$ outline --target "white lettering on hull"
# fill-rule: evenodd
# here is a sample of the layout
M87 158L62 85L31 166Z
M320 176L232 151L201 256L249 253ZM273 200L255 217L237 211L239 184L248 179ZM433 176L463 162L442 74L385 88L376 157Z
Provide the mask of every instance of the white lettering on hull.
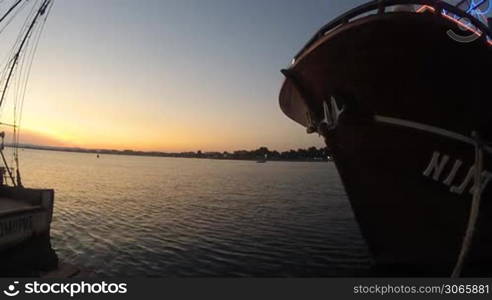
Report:
M451 169L442 182L445 185L450 187L450 192L460 195L464 193L469 185L473 184L469 191L471 195L474 193L476 184L474 182L475 166L471 166L468 171L466 176L461 183L456 183L453 185L457 174L463 164L461 160L456 159ZM428 166L422 174L426 177L431 178L435 181L441 181L444 170L450 160L450 155L443 155L435 150ZM492 173L485 170L481 174L481 192L483 192L492 179Z
M29 232L32 231L33 227L32 216L23 216L23 217L11 219L8 219L4 221L0 221L0 238L11 235L19 233Z
M430 163L426 170L423 172L424 176L428 177L433 173L434 173L432 177L434 181L438 181L440 177L441 174L450 158L447 154L440 161L440 153L438 152L434 152Z
M451 171L448 176L444 181L443 183L448 186L451 186L455 178L458 171L463 163L461 160L456 160Z

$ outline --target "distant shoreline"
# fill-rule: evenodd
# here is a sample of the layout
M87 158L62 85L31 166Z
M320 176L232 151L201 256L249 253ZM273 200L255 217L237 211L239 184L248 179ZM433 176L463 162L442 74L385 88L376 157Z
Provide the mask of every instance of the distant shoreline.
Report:
M86 153L104 155L115 155L138 156L155 157L178 158L210 159L219 160L254 161L263 161L266 154L267 161L302 162L330 162L325 149L317 149L313 147L306 149L291 150L286 152L270 151L265 146L256 150L250 151L243 150L230 153L228 152L190 152L172 153L152 151L119 150L99 149L91 149L67 147L42 146L36 145L22 144L17 147L23 149L28 149L67 152L80 153ZM13 148L12 144L7 144L4 146Z

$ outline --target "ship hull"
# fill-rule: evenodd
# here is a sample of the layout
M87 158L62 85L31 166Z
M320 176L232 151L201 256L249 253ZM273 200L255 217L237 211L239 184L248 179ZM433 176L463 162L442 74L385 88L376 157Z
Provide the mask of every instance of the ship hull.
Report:
M355 126L341 126L332 137L338 144L332 148L335 161L363 235L367 241L376 263L381 266L395 269L400 266L404 271L410 270L424 273L451 274L460 253L470 214L473 182L469 180L462 193L451 191L464 185L474 163L474 147L444 138L438 138L425 132L416 132L412 129L395 127L391 125L381 124L362 128ZM492 214L489 188L484 193L471 253L467 264L469 268L492 266ZM436 169L426 173L436 156L442 164L446 156L449 157L440 176L436 176ZM452 181L446 182L460 161L461 164ZM490 171L491 167L488 162L484 167ZM361 138L358 142L346 139Z
M456 24L442 17L430 14L395 13L365 17L340 27L327 34L303 53L289 70L279 98L282 110L295 121L309 128L314 120L323 120L325 127L317 130L323 135L335 161L361 230L377 265L409 267L421 275L432 274L443 275L451 273L461 250L470 215L475 159L475 147L471 132L477 132L488 141L492 135L492 103L485 98L488 79L481 75L492 67L492 55L488 44L480 39L467 43L459 43L448 36L449 30L461 31ZM487 180L488 170L492 170L490 151L485 150L483 172L484 188L478 221L467 266L472 275L478 275L474 266L492 265L492 195ZM468 57L473 57L478 63L470 63ZM492 271L482 269L480 274Z
M41 271L48 271L56 268L58 261L56 254L51 246L50 237L50 227L52 219L54 199L54 194L53 190L41 190L2 186L0 190L0 276L32 276Z

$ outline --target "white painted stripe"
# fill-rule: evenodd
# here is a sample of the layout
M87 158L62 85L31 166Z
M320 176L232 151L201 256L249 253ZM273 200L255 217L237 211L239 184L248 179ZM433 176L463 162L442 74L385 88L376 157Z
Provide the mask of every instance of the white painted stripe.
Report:
M382 116L378 115L375 115L374 120L378 122L390 124L419 130L439 135L456 140L469 144L473 146L475 145L475 141L470 137L454 132L448 130L433 126L416 122L395 118ZM483 148L490 154L492 154L492 147L486 146Z

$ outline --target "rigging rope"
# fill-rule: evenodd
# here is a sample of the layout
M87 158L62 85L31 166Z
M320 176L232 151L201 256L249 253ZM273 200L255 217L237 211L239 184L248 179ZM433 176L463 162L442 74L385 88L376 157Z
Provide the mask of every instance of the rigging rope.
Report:
M26 33L29 29L29 25L34 18L36 14L36 8L40 0L36 0L23 24L15 42L8 55L7 58L4 69L2 72L2 77L0 83L4 86L4 81L8 80L8 76L11 69L16 67L17 62L16 55L15 55L18 51L21 44ZM21 11L18 9L14 17ZM23 53L22 48L18 55L20 55ZM0 112L2 107L0 102ZM23 2L24 6L27 2ZM25 7L22 5L21 9ZM4 87L8 88L8 86Z
M12 140L11 146L13 147L12 165L15 165L17 183L13 185L22 186L19 168L19 158L20 126L25 97L27 92L28 82L32 68L33 62L38 45L49 14L53 6L54 0L35 0L30 2L32 7L25 20L9 54L7 63L0 75L0 86L4 87L4 91L0 91L2 97L0 100L0 114L3 107L3 100L7 100L7 94L11 94L9 98L13 105ZM25 3L30 1L26 1L15 10L11 9L13 16L7 20L9 24L14 16L24 7ZM9 172L10 178L14 181L6 160L2 152L2 159L6 168ZM6 24L0 31L1 32L8 24ZM19 4L20 1L15 4Z
M54 2L51 2L49 7L45 12L41 21L41 23L32 34L33 38L33 42L32 47L26 49L26 54L23 58L21 70L20 74L25 74L21 79L21 86L19 91L18 89L19 94L17 96L16 109L20 104L19 110L13 113L17 114L14 118L14 134L13 138L14 150L14 162L16 167L17 173L17 185L22 186L20 174L19 157L20 129L22 118L22 114L27 88L28 82L32 68L34 57L39 44L40 39L48 17L51 11ZM25 62L27 65L23 66Z
M470 250L474 235L479 214L481 201L482 189L483 156L483 144L478 133L474 131L473 136L475 143L475 183L473 189L473 198L471 206L467 229L463 240L460 253L452 274L452 278L457 278L461 276L464 266Z

